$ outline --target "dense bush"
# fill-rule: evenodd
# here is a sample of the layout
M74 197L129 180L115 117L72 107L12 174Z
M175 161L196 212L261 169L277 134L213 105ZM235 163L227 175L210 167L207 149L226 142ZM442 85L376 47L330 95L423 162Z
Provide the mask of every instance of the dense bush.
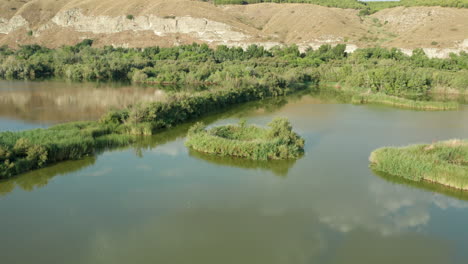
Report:
M155 130L170 127L201 116L207 113L225 108L230 106L236 104L272 97L282 96L297 91L306 87L305 85L293 84L289 85L281 83L277 85L249 84L244 87L229 88L212 91L201 92L193 95L185 95L175 98L168 102L155 102L133 106L124 113L109 113L106 117L101 120L104 124L111 124L120 121L123 125L123 129L129 133L134 134L150 134ZM121 118L122 115L129 118Z
M203 123L198 123L189 130L186 143L186 146L198 151L223 156L229 156L246 158L256 160L287 159L298 158L304 152L304 140L298 135L292 131L292 127L288 120L283 118L276 118L268 125L270 129L266 129L254 126L246 126L245 123L241 123L237 126L232 125L216 127L206 131Z
M345 52L346 46L342 44L336 46L324 45L316 50L309 49L301 54L297 46L276 47L268 51L261 47L252 45L245 50L235 47L219 46L215 49L211 49L206 45L195 44L169 48L156 47L141 49L131 49L107 47L101 48L92 48L92 40L86 40L74 46L67 46L53 50L34 45L23 46L16 51L5 47L0 48L0 78L13 79L31 79L57 77L73 80L111 80L132 81L138 83L191 84L233 86L241 86L247 83L259 83L271 85L282 85L292 81L302 82L312 78L325 82L339 82L350 86L371 88L376 91L392 94L418 93L423 95L435 87L452 88L465 91L468 81L468 53L462 52L458 55L453 54L447 59L428 58L421 49L415 50L412 56L407 56L397 49L372 48L360 49L351 54Z

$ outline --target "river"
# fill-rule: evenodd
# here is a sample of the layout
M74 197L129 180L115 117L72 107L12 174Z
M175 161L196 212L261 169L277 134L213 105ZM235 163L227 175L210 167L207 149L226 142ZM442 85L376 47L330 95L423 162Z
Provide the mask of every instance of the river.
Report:
M0 254L2 263L114 263L266 264L345 263L467 263L468 259L468 194L428 184L410 183L374 172L369 167L368 157L372 150L384 146L409 144L456 138L468 138L468 106L458 111L435 112L413 111L373 105L359 106L341 103L320 94L306 94L240 106L207 117L203 120L210 125L233 123L244 117L251 124L265 125L275 116L288 117L296 131L306 139L305 155L296 161L258 162L216 157L192 152L184 147L184 138L189 124L139 140L134 146L108 151L94 157L62 163L26 174L0 183ZM64 120L63 116L29 114L25 103L26 111L18 112L1 110L0 130L14 130L48 126ZM91 119L97 116L98 110L71 116L70 120ZM54 113L52 108L40 111ZM5 82L0 85L12 87Z

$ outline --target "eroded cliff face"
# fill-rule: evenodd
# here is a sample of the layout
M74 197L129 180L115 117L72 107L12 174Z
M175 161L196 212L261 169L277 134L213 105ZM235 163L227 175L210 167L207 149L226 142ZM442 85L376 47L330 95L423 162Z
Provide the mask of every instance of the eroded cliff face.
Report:
M136 16L129 18L122 16L113 17L109 16L87 16L82 13L80 9L72 9L59 13L53 17L51 22L58 26L71 28L79 32L84 32L98 34L111 34L126 31L151 31L158 36L165 36L169 34L188 34L197 39L207 42L235 42L244 41L250 37L241 32L226 24L202 18L196 18L188 16L182 17L171 16L165 17L160 17L153 15ZM38 33L50 27L50 24L39 28Z
M352 52L357 48L376 46L401 48L403 52L410 54L414 48L423 48L430 57L447 57L453 52L468 51L468 9L432 7L395 8L383 10L367 17L359 17L357 10L332 8L307 4L269 4L217 6L202 1L176 0L102 0L98 1L82 0L10 0L10 11L0 10L0 45L18 46L35 43L53 48L65 45L73 45L87 38L95 39L95 46L111 45L123 47L170 46L195 43L207 43L211 46L222 45L246 47L251 44L256 44L267 48L295 44L302 50L309 48L315 49L324 44L347 44L347 52Z

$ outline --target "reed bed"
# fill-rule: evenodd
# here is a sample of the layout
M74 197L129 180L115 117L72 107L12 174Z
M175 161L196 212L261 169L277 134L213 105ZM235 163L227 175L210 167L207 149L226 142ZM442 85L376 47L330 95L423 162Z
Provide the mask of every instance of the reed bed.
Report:
M135 140L132 136L123 134L115 134L113 127L95 122L77 122L59 125L46 129L39 129L17 132L6 132L0 133L0 179L13 177L12 176L36 169L58 162L68 160L75 160L94 153L108 148L127 145Z
M405 147L386 147L375 150L370 157L371 167L376 170L395 176L402 177L409 180L416 181L424 181L431 182L458 189L468 191L468 140L450 140L429 144L413 145Z

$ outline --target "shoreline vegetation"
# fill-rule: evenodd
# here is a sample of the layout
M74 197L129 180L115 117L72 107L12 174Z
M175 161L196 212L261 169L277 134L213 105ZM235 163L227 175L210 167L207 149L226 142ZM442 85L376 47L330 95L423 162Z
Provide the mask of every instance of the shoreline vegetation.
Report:
M405 147L386 147L375 150L370 156L371 168L377 171L385 173L392 176L399 177L409 180L419 182L423 181L437 184L465 191L468 191L468 140L455 140L437 142L430 144L412 145Z
M351 54L345 53L346 45L324 45L316 50L311 49L301 53L297 46L277 47L270 50L254 45L246 48L219 46L213 49L204 44L196 44L167 48L154 47L142 49L105 47L92 48L93 40L85 40L77 45L51 49L35 45L27 45L14 50L4 46L0 48L0 79L46 79L61 76L66 80L79 81L117 81L175 83L181 85L192 83L215 83L219 85L209 86L200 91L172 91L165 102L154 102L131 105L123 109L110 111L95 122L68 123L50 128L18 132L0 132L0 178L6 178L60 161L75 159L98 152L103 148L131 144L134 135L150 135L162 129L168 128L238 104L292 94L312 86L318 88L320 83L336 83L334 90L354 95L367 91L388 96L427 95L441 87L465 93L468 83L468 53L453 54L447 59L428 58L422 50L415 50L410 57L396 49L372 48L360 49Z
M139 105L124 109L109 112L96 122L76 122L59 125L46 129L38 129L16 132L0 132L0 179L8 178L32 170L44 167L61 161L77 159L111 148L128 145L135 142L135 135L151 135L156 131L172 127L190 120L233 105L268 98L282 96L305 89L305 85L292 84L284 87L274 86L256 85L209 92L205 91L192 95L184 95L166 102L157 102Z
M427 101L418 101L399 97L378 93L374 94L370 93L363 94L353 95L351 102L354 104L380 104L387 105L395 107L422 110L436 111L441 110L455 110L459 109L460 105L456 102L449 102Z
M284 118L276 118L268 124L268 128L263 128L252 125L247 126L244 120L237 125L229 125L216 127L206 130L206 126L202 123L198 123L191 127L187 135L187 139L185 145L189 148L202 153L211 154L218 156L228 156L256 160L277 160L298 159L304 152L304 141L299 135L292 131L292 127L289 121Z
M100 124L96 122L76 122L53 126L47 129L38 129L16 132L4 132L0 133L0 179L7 178L52 164L63 161L70 160L74 160L112 148L127 145L134 142L134 138L129 135L112 133L114 129L110 126Z

